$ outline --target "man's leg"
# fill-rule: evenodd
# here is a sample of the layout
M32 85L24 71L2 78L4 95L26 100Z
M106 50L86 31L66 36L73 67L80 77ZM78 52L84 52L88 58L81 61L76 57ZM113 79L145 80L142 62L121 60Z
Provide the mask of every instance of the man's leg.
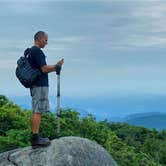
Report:
M30 119L30 124L32 133L31 138L31 142L32 148L34 148L42 146L48 146L50 144L50 140L48 138L44 138L40 137L38 133L39 133L40 124L42 113L43 112L45 112L47 102L44 101L43 98L44 100L48 96L47 94L48 90L47 89L49 88L39 87L33 87L35 88L31 88L32 104L32 113Z
M31 136L31 140L32 148L38 148L36 147L46 146L50 145L50 140L48 138L44 138L40 137L38 133L39 133L40 122L42 114L43 113L32 113L31 115L30 122L32 134Z
M38 134L39 132L40 123L41 117L42 114L40 113L32 113L31 115L30 122L32 134Z

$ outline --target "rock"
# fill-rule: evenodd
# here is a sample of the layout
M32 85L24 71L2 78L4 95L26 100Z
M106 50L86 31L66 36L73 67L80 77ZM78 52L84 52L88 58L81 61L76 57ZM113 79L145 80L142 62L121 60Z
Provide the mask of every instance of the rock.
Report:
M117 166L117 164L103 147L97 144L97 143L84 138L76 137L62 137L59 139L52 140L51 145L48 147L43 148L33 149L30 147L22 148L11 151L6 152L0 154L0 166Z

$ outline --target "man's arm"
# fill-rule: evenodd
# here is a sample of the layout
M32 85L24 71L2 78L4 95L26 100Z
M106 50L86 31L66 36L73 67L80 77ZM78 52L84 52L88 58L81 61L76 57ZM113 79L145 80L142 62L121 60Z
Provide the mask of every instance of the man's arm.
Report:
M40 68L43 73L47 73L56 71L56 67L57 68L59 69L57 65L58 65L62 66L64 62L64 59L60 59L62 60L58 61L58 63L54 65L45 65Z
M43 73L47 73L51 72L56 71L56 65L45 65L40 68Z

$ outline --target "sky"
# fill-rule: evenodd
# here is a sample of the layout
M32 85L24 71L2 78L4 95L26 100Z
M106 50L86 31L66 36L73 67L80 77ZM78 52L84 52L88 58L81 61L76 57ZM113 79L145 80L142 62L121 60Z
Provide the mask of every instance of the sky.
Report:
M1 36L0 41L0 72L1 80L0 93L9 96L25 96L29 95L29 91L20 85L15 75L16 62L26 48L33 46L33 36L38 30L42 30L48 33L48 44L43 50L47 57L47 64L55 64L59 59L64 58L65 62L61 74L61 95L71 98L98 98L103 97L110 98L126 96L149 95L166 95L166 2L163 0L108 0L50 0L46 1L42 0L0 0L0 32ZM50 95L56 95L56 73L49 73Z

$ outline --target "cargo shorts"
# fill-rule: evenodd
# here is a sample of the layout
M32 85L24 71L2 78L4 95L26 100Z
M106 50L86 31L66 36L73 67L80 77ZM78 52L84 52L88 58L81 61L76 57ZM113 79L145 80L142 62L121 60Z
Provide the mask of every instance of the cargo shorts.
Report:
M32 87L31 89L30 87L30 92L32 99L32 112L35 113L39 113L48 112L49 110L48 92L48 87Z

